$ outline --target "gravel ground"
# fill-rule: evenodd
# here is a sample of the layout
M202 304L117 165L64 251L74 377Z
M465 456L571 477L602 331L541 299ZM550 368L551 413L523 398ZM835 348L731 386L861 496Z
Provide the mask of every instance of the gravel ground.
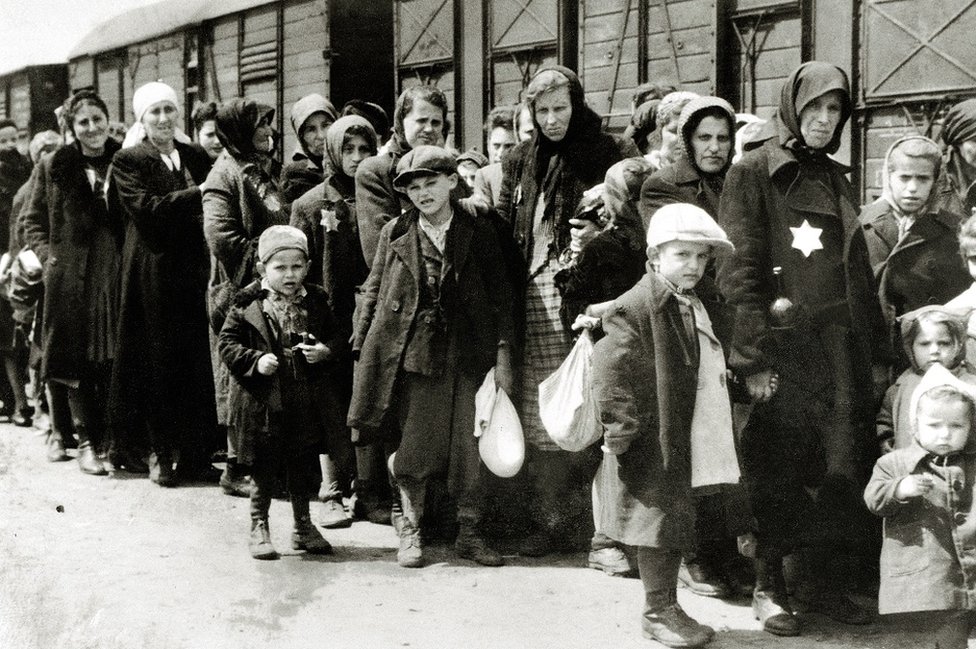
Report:
M289 552L290 508L283 500L272 503L271 522L273 541L284 556L277 562L254 562L247 553L248 512L246 500L226 497L213 485L192 485L170 490L159 488L141 477L122 480L81 475L74 462L46 463L42 441L35 431L0 424L0 647L7 649L145 649L356 648L480 649L593 648L635 649L661 646L640 637L639 616L642 593L640 580L612 578L584 567L583 556L571 555L534 560L510 556L506 568L486 568L455 559L449 545L428 547L429 566L418 570L401 569L396 562L393 528L358 521L347 530L325 531L337 552L326 558ZM853 629L815 615L803 616L804 636L787 639L764 634L752 617L748 600L718 601L680 591L679 600L690 614L718 630L710 648L779 647L786 649L898 649L925 646L922 638L888 621Z

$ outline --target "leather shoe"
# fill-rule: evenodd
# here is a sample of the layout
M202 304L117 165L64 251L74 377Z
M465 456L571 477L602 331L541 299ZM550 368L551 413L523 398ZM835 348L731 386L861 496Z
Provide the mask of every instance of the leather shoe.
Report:
M165 487L173 487L177 486L177 478L171 461L168 457L160 458L155 452L149 455L149 479L160 486Z
M777 596L768 591L754 590L752 607L755 618L760 621L763 626L763 630L772 634L782 636L796 636L800 634L800 627L799 622L786 600L785 596Z
M412 568L418 568L423 566L423 562L422 543L419 529L404 526L400 534L400 542L397 554L397 562L401 567Z
M323 512L319 519L319 524L326 529L334 529L347 528L352 525L352 520L347 514L341 501L333 499L323 502Z
M29 408L23 408L11 414L11 421L15 426L22 427L30 427L32 424L33 409Z
M98 476L107 475L107 471L105 467L94 451L90 444L86 442L79 447L79 451L77 459L80 470L84 473Z
M315 526L308 518L302 521L296 521L291 540L293 549L298 550L303 550L311 554L317 554L324 555L333 553L333 548L329 542L325 539Z
M66 453L65 448L60 436L52 434L48 441L48 447L46 453L46 459L50 462L58 462L67 461L72 458Z
M656 641L668 647L697 647L708 643L714 636L714 630L710 627L700 624L685 613L678 603L673 603L661 610L645 613L642 619L642 632L645 637Z
M696 562L687 563L682 561L678 574L678 584L687 588L697 595L709 597L724 598L728 597L729 593L727 586L702 563Z
M632 566L625 553L619 547L609 547L596 550L591 550L588 555L588 567L602 571L611 576L619 576L623 577L627 576L636 575L636 566Z
M251 495L252 487L250 479L245 476L232 476L226 467L221 474L219 480L219 485L224 494L236 497L249 498Z
M252 558L260 560L271 560L278 559L279 556L272 543L270 538L270 534L267 521L262 519L261 521L253 521L249 541L249 550Z
M460 558L472 560L481 565L495 567L504 565L504 559L499 553L487 545L483 538L476 535L460 534L455 542L455 552Z

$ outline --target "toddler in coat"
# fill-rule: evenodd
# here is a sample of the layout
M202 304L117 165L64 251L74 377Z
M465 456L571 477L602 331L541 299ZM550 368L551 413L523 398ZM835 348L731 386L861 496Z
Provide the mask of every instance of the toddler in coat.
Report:
M263 279L240 290L219 334L219 351L233 378L229 398L231 423L242 433L238 459L252 467L250 553L256 559L274 559L279 557L270 539L268 515L278 469L284 468L294 519L292 548L318 554L329 554L333 549L310 520L309 501L319 488L318 455L326 451L326 440L343 432L334 387L330 360L340 353L344 338L335 322L324 289L313 284L303 284L309 267L307 237L293 226L277 225L265 229L258 242L258 270Z
M909 425L909 406L912 395L927 370L937 364L947 369L964 382L976 385L976 376L965 361L965 326L958 316L943 306L926 306L899 317L900 334L910 365L887 390L876 419L876 431L882 454L889 452L894 448L903 448L909 446L913 438L913 433Z
M965 649L976 606L976 554L976 511L973 504L976 491L976 439L972 434L976 409L976 388L961 381L944 367L935 363L924 375L910 399L910 424L914 438L909 446L892 451L878 460L863 497L871 512L884 517L884 534L880 565L879 612L883 614L912 614L912 628L925 629L927 646L942 649Z

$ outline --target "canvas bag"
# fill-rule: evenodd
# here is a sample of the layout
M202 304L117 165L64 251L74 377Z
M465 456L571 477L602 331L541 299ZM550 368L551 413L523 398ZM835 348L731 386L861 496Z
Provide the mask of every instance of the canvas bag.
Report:
M599 417L598 405L592 393L591 381L592 356L594 345L590 331L584 331L579 337L569 354L559 368L539 385L539 405L540 417L549 436L563 450L578 452L590 446L602 438L603 430Z
M504 478L513 477L521 469L525 456L525 447L523 431L515 408L507 394L495 386L494 367L487 374L475 397L476 408L475 417L474 436L479 438L479 453L487 468L496 475Z

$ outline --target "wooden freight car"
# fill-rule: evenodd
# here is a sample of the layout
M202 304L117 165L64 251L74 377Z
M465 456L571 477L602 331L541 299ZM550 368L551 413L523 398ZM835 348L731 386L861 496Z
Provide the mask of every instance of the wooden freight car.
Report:
M11 118L18 125L24 151L32 134L48 129L57 130L57 122L54 112L68 92L67 68L62 64L29 66L0 76L0 116Z
M301 97L314 91L329 97L338 106L355 97L373 101L392 111L394 87L392 77L392 6L387 2L361 2L357 0L227 0L218 3L207 0L165 0L148 6L130 10L102 24L82 40L69 55L68 74L71 88L94 86L107 103L113 118L132 124L131 100L134 89L149 81L161 80L171 85L184 100L186 127L190 131L189 111L196 101L220 101L243 95L276 107L277 128L284 135L284 152L288 156L298 145L288 120L291 105Z

